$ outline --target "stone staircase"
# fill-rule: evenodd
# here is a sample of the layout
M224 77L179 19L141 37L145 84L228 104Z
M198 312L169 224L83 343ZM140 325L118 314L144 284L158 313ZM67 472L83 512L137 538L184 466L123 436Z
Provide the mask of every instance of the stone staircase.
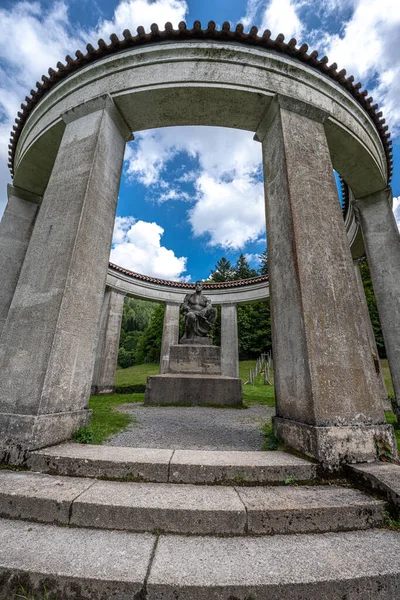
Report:
M283 452L213 452L124 448L63 444L32 453L28 462L30 471L0 471L0 600L14 600L20 589L35 592L34 600L110 600L309 600L398 599L400 595L400 533L384 529L386 501L372 497L341 480L327 482L319 479L317 465Z

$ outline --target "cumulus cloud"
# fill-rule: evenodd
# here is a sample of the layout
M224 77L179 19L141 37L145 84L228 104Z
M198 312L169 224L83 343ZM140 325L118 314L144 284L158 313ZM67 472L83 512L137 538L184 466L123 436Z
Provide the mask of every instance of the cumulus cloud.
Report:
M165 230L155 222L147 222L140 220L136 220L132 217L117 217L115 222L112 248L110 257L110 261L135 272L161 278L172 279L170 280L190 279L190 275L182 276L186 268L186 257L176 257L174 252L161 245L161 238Z
M393 198L393 210L398 228L400 232L400 196Z
M263 30L268 28L272 33L275 38L279 33L283 33L287 38L294 37L297 39L301 39L304 31L304 26L298 15L298 9L302 4L293 0L272 0L266 8L262 17L261 28Z

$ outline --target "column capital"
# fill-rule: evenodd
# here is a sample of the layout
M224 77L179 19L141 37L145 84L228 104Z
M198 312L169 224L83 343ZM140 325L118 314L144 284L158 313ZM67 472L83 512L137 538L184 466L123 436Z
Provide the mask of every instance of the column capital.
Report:
M385 200L388 202L391 208L393 207L393 197L392 188L389 186L385 187L385 188L362 197L355 198L352 194L351 197L351 202L357 211L362 204L373 204L380 201Z
M109 114L117 126L125 142L132 141L134 137L130 128L109 94L105 94L86 101L81 104L66 111L62 116L63 121L67 124L97 111L106 110Z
M254 140L261 142L264 140L273 121L281 109L296 113L317 122L323 123L331 116L327 112L315 106L292 97L276 94L263 115L254 136Z
M7 188L7 196L9 201L11 197L16 197L22 200L36 204L40 204L42 200L42 197L27 190L18 187L8 183Z

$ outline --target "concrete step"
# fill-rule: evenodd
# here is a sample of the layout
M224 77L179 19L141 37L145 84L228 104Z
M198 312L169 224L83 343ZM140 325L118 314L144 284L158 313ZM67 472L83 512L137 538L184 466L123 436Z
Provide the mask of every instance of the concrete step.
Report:
M395 600L400 594L400 534L391 531L377 530L309 535L225 538L213 537L154 535L98 530L76 529L0 519L0 600L12 600L22 587L37 597L42 598L45 588L49 599L76 600L140 600L272 600Z
M400 511L400 465L392 463L375 462L373 463L363 463L355 465L348 465L348 468L353 477L360 483L378 491L387 497L390 502Z
M242 483L253 485L271 483L283 483L289 478L294 479L298 482L316 480L318 465L284 452L205 451L137 448L102 446L67 443L31 453L27 463L31 470L51 474L121 480L159 482L205 484Z
M166 483L128 483L7 471L1 471L0 476L0 517L23 519L47 523L106 529L116 529L140 532L162 532L193 535L259 535L305 533L366 529L383 525L386 503L372 498L361 492L347 487L333 486L313 486L235 487L182 484L178 486Z

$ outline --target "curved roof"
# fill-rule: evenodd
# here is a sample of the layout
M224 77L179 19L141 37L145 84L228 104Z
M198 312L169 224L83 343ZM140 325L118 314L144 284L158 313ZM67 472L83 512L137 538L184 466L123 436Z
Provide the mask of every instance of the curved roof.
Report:
M194 289L196 283L190 283L179 281L174 281L161 279L139 274L121 267L112 263L109 263L109 268L120 273L139 280L169 287L188 289ZM217 289L236 288L269 281L268 275L256 277L246 279L212 283L206 282L203 283L204 289Z
M302 44L299 48L294 37L287 44L283 34L279 34L275 40L271 39L271 33L268 29L259 37L257 27L253 27L245 34L243 25L239 24L232 31L228 22L224 23L221 30L217 30L215 22L209 21L207 29L202 29L200 21L195 21L192 29L188 29L185 22L179 23L178 30L173 29L172 23L166 23L164 31L159 30L158 24L151 25L151 31L146 33L142 26L137 28L137 35L133 36L128 29L124 30L122 40L115 33L110 36L110 45L100 38L97 49L90 44L86 46L86 55L78 50L73 58L67 55L65 64L57 62L57 70L50 68L47 76L43 75L41 80L25 99L26 103L21 104L21 110L15 120L9 146L9 167L13 175L15 151L21 132L30 113L43 96L61 80L88 64L125 49L132 47L163 41L205 40L238 42L284 53L300 61L321 72L345 88L359 103L369 115L379 133L385 152L388 168L388 181L391 179L393 165L390 134L377 104L373 104L373 99L366 90L362 90L361 82L356 83L353 76L346 77L346 69L337 71L337 63L330 64L326 55L319 59L317 51L308 52L308 44Z

